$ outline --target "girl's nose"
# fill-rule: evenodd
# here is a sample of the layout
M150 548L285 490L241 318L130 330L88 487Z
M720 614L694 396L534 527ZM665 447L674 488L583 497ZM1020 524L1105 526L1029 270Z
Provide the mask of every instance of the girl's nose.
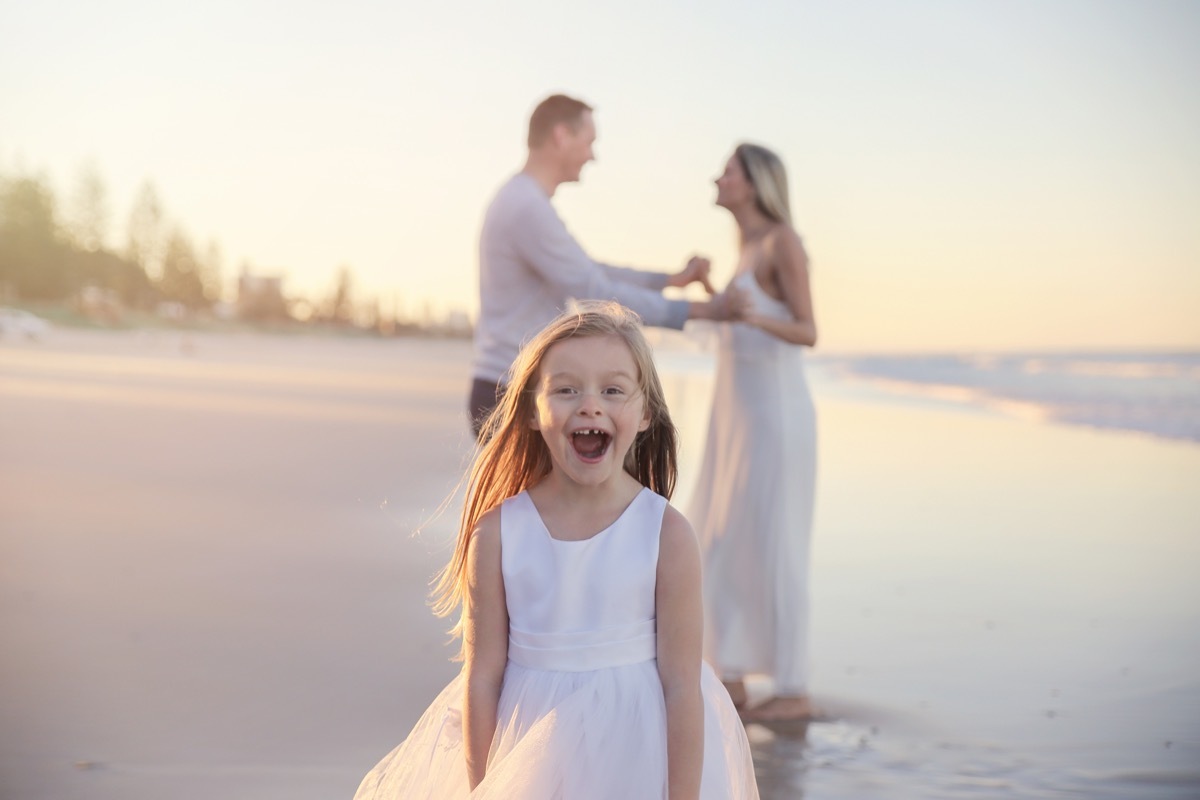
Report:
M601 412L599 401L597 396L589 392L584 392L580 398L579 413L586 415L595 415Z

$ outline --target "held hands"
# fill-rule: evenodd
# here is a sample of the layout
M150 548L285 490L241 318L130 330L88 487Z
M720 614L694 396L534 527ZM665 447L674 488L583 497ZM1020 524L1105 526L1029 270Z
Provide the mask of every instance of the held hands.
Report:
M714 303L719 305L718 319L722 321L739 322L752 322L751 318L753 314L752 299L749 293L734 285L730 285L718 297L714 298Z
M694 282L699 282L709 295L714 295L715 291L709 279L711 264L709 259L699 256L692 256L682 270L668 278L668 286L681 288L689 285Z
M753 309L752 298L746 291L731 285L724 292L717 294L707 301L690 303L689 318L708 320L718 322L742 322L753 325L757 324Z

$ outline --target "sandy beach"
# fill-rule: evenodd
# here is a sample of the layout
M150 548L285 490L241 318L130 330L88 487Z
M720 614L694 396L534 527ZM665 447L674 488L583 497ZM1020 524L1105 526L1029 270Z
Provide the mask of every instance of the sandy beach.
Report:
M470 345L453 341L55 330L44 342L0 342L0 797L21 800L349 798L366 769L400 740L435 693L456 672L443 629L424 604L428 580L444 560L458 512L434 513L457 483L471 444L463 415ZM813 691L830 720L793 730L750 729L764 798L1200 798L1200 446L1137 435L1057 426L893 395L834 378L815 360L811 374L820 423L820 463L813 575ZM707 376L692 360L663 355L664 378L685 446L678 504L684 506L705 425Z

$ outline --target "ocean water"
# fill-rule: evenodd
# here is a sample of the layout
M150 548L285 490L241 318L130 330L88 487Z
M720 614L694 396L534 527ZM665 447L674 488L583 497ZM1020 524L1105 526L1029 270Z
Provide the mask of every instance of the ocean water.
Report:
M763 800L959 800L991 798L1146 800L1200 798L1200 590L1193 565L1200 563L1200 447L1200 354L1080 354L977 356L829 356L813 353L808 370L820 427L817 517L814 525L812 650L814 699L828 716L805 727L748 726ZM713 362L707 341L655 342L669 407L682 435L678 506L686 508L708 424Z
M984 407L1009 415L1084 426L1137 432L1167 439L1200 442L1200 353L1062 353L1046 354L891 356L832 357L815 359L837 377L870 384L891 392Z

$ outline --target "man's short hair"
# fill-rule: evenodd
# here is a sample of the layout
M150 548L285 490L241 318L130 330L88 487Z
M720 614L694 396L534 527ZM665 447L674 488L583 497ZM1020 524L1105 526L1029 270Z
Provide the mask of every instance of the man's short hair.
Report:
M579 124L584 113L593 110L590 106L579 100L559 94L548 97L537 105L530 118L527 144L530 149L538 147L547 141L558 124L566 123L574 129Z

